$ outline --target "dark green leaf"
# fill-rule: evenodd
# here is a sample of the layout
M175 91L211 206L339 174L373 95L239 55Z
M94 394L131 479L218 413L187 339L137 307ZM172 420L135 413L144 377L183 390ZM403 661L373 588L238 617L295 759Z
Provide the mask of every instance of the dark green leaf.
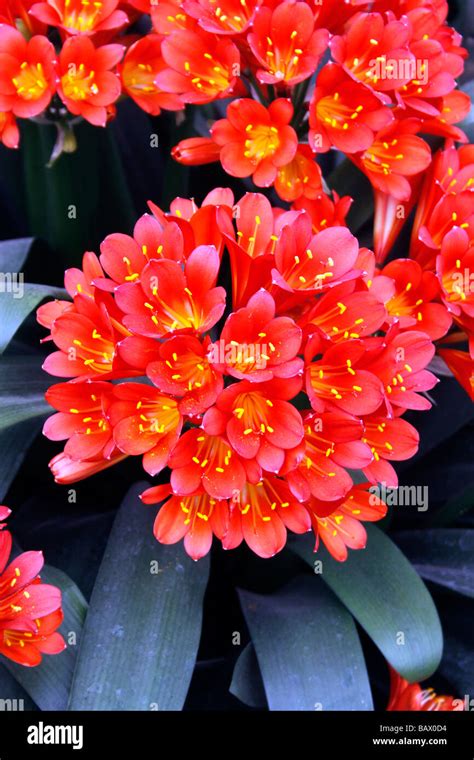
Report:
M411 682L423 680L435 671L441 659L443 643L442 633L438 614L428 590L414 568L390 539L376 527L369 524L367 528L368 537L366 550L351 551L346 563L337 563L324 548L317 557L323 561L322 577L363 627L386 658L399 673ZM314 562L313 541L308 535L293 543L291 548L313 567Z
M70 700L70 709L144 710L148 709L171 710L182 709L194 668L201 633L202 603L209 572L209 562L207 558L195 563L186 555L182 545L164 546L157 543L152 532L155 510L142 506L137 496L147 485L143 483L134 486L126 496L116 517L92 595Z
M5 660L5 666L10 673L30 696L41 710L66 710L68 699L77 653L78 645L87 608L87 604L81 592L69 577L58 569L46 565L41 574L42 581L57 586L62 590L64 618L60 631L68 644L67 649L58 655L44 655L42 663L38 666L33 668L27 668L18 664Z
M252 707L259 708L265 708L267 704L264 687L254 647L250 641L241 653L235 665L231 684L229 690L234 696L244 703Z
M42 426L42 420L39 416L38 418L24 421L6 429L0 430L0 503L3 502L10 486L18 471L32 443Z
M4 351L10 341L18 329L31 312L36 309L41 302L47 297L60 298L68 298L66 291L58 288L53 288L45 285L27 284L22 285L18 282L15 286L17 290L0 292L0 354ZM17 297L20 292L22 297Z
M51 378L42 371L39 356L4 356L0 358L0 432L23 421L48 414L51 410L44 398L44 394L51 383Z
M353 619L330 591L317 579L304 576L295 579L282 589L272 595L259 595L239 590L243 610L255 649L270 710L372 710L370 686L360 643Z
M457 529L439 530L425 530L405 531L396 536L397 543L422 577L466 596L474 597L474 531Z

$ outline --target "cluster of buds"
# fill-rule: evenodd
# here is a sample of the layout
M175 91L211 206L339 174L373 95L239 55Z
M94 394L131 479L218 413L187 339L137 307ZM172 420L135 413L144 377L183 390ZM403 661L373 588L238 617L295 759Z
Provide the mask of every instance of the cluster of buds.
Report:
M42 552L28 551L13 558L7 567L12 548L12 537L9 531L5 529L5 521L11 513L7 507L0 506L0 655L25 666L35 666L40 664L43 654L58 654L64 650L66 644L57 629L62 624L61 593L59 589L41 582L39 575L44 563Z
M214 534L228 550L244 541L260 556L269 558L284 547L288 530L301 534L312 529L338 561L347 558L347 548L363 548L367 537L362 522L383 518L387 506L371 492L378 482L395 487L398 479L392 463L413 457L420 441L416 429L402 417L407 410L427 410L431 405L426 394L438 381L426 368L436 351L422 320L397 316L396 292L400 279L398 271L378 271L374 252L360 246L344 222L351 199L325 196L317 201L299 201L289 210L274 208L262 194L247 193L236 205L230 189L215 189L198 209L193 200L175 199L168 214L150 202L151 213L140 217L131 236L113 233L103 241L99 258L92 251L84 255L83 268L67 270L64 284L73 301L52 301L39 308L37 317L58 349L46 358L45 370L66 380L51 387L45 397L58 412L46 421L44 432L52 440L67 440L64 450L49 464L58 483L71 483L117 463L128 456L143 456L143 469L153 477L169 467L169 484L155 485L141 496L145 503L163 503L156 518L155 535L163 544L184 540L186 551L196 560L208 552ZM426 305L415 307L430 321L433 290L425 289ZM355 486L351 474L361 470L366 481ZM222 288L230 271L231 285Z

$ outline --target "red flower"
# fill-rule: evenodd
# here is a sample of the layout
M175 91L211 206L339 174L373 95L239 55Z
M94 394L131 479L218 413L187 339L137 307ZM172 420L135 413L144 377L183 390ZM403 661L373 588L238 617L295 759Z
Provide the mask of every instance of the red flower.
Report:
M303 144L299 144L296 154L290 162L278 168L274 184L275 189L280 198L288 202L292 202L302 197L314 199L322 195L323 191L321 170L316 162L309 146Z
M10 532L1 530L5 524L0 524L0 653L11 660L25 666L35 666L41 663L43 654L57 654L64 650L66 645L61 635L56 631L63 619L61 607L61 593L59 589L41 582L39 575L44 563L42 552L32 551L23 553L18 556L7 566L12 542ZM0 520L6 519L11 512L5 507L0 507Z
M366 337L371 335L382 327L387 317L386 307L370 292L362 290L355 290L356 286L355 282L350 282L337 286L323 295L305 317L299 320L300 325L304 321L306 332L314 332L313 326L317 327L330 341L337 342L347 340L351 337Z
M163 392L180 398L179 408L181 413L191 416L195 416L203 412L214 404L224 386L222 375L215 370L210 363L207 354L210 342L208 337L202 342L193 336L183 335L173 337L159 346L157 361L151 361L146 368L147 374L154 384Z
M229 523L222 540L223 549L235 548L244 540L253 552L263 558L270 558L280 551L286 543L287 529L298 534L306 533L310 528L310 518L306 508L294 499L285 480L269 475L254 484L247 481L230 503L230 514Z
M370 448L373 454L373 461L363 468L364 475L373 483L382 483L391 488L396 488L398 484L398 478L396 472L389 461L401 461L408 460L417 453L419 442L419 436L415 428L409 423L399 417L389 418L378 413L364 418L364 431L363 440Z
M279 380L275 379L268 382L255 384L245 380L231 385L224 390L217 399L216 406L209 410L203 418L203 427L207 433L215 435L226 435L233 449L244 459L256 459L259 465L268 472L278 473L285 459L285 451L298 445L303 437L303 425L300 413L289 401L301 391L302 383L300 378Z
M425 141L413 134L421 129L418 121L409 119L399 122L397 121L376 135L374 141L368 149L359 156L353 157L353 161L368 177L376 190L389 195L398 200L406 201L410 199L412 188L407 178L418 174L426 169L431 163L431 149Z
M283 82L292 86L308 78L316 71L319 61L326 49L329 37L327 30L314 28L314 14L307 2L295 2L295 0L284 0L273 8L262 6L258 8L248 40L249 45L260 67L257 71L259 81L266 84L278 84Z
M0 111L12 111L15 116L26 118L35 116L46 109L56 89L55 74L55 51L53 46L45 36L34 36L27 42L20 32L10 26L0 25Z
M441 303L432 303L440 294L440 286L436 277L432 272L423 271L417 262L409 259L396 259L380 271L380 275L391 278L395 286L395 291L385 305L389 316L389 323L397 321L403 330L410 329L424 330L433 340L441 338L447 333L453 321L446 308Z
M345 153L355 153L367 150L374 141L375 133L389 125L393 120L393 114L369 88L362 84L354 81L341 66L331 63L323 68L318 77L310 106L310 124L309 141L313 149L318 152L327 152L332 145Z
M100 249L100 263L109 278L103 277L103 273L96 273L93 278L95 287L112 293L119 284L132 283L140 279L142 271L151 259L169 259L181 263L191 250L185 252L183 235L178 224L168 219L163 214L159 220L149 214L143 214L134 226L133 237L120 233L114 233L107 236L101 244Z
M15 118L11 112L0 112L0 142L8 148L14 149L18 148L20 139L20 133Z
M281 472L285 476L291 491L300 502L309 502L312 497L331 502L344 498L349 492L352 486L352 480L345 468L358 469L372 462L372 454L367 444L361 441L363 430L361 420L337 410L315 414L308 411L304 417L304 441L287 455L285 465Z
M285 292L308 295L317 291L321 292L338 284L356 277L359 273L355 267L359 251L358 242L348 229L343 227L332 227L313 235L310 216L302 212L293 223L284 227L275 246L274 267L272 274L272 282Z
M332 502L325 502L313 497L307 505L316 539L315 552L319 547L319 541L322 540L330 554L337 560L341 562L345 561L349 555L347 549L363 549L366 545L367 535L361 521L375 522L381 519L387 514L387 507L381 500L373 499L367 484L361 484L353 487L347 495L336 505Z
M314 410L321 411L325 408L335 408L354 415L363 415L372 413L379 407L383 399L383 386L377 373L368 371L362 363L366 349L363 342L357 339L353 339L332 345L326 350L321 358L308 364L306 378L307 392ZM322 341L318 340L309 344L307 352L314 355L320 352L323 348Z
M89 477L112 466L125 459L128 455L115 448L108 458L100 458L92 460L74 460L63 452L57 455L50 461L49 466L56 483L64 485L74 483Z
M260 2L260 0L222 0L218 6L211 0L185 0L182 5L185 12L190 16L198 21L200 25L205 31L216 34L237 35L243 32L251 25Z
M214 499L225 499L230 498L243 487L246 479L246 470L240 458L224 437L207 434L204 430L193 428L182 435L170 455L168 465L172 470L170 482L174 494L190 495L202 488Z
M87 0L47 0L33 5L30 12L33 16L49 26L59 27L71 35L90 35L105 31L115 31L127 24L129 20L126 14L121 10L116 10L120 0L102 0L95 2L87 2Z
M186 139L174 146L171 152L172 157L179 163L186 165L202 165L219 161L221 149L212 138L200 137Z
M75 384L63 383L51 386L45 394L46 400L59 412L48 418L43 428L44 435L51 440L68 440L64 450L65 454L75 461L98 459L102 457L107 458L114 448L111 427L108 420L107 412L111 397L113 387L110 383L93 381Z
M150 475L155 475L167 465L169 455L180 434L182 426L182 418L177 400L160 392L158 389L138 383L129 383L125 382L113 387L113 400L110 406L109 415L115 443L122 452L129 455L143 455L143 467Z
M440 349L438 352L439 356L443 359L458 381L474 402L474 361L468 353L464 351L449 349Z
M474 250L466 230L455 227L444 237L441 248L441 252L437 259L437 274L441 287L443 300L449 311L457 317L460 324L462 324L464 315L468 318L474 318Z
M180 496L172 494L168 485L151 487L139 495L144 504L154 504L166 500L160 509L155 520L153 531L156 539L162 544L174 544L184 538L184 549L193 560L199 560L209 552L214 534L221 539L228 521L228 506L226 500L216 500L203 490L189 495Z
M188 258L184 270L175 261L152 259L143 270L139 281L126 283L118 287L115 294L116 302L125 314L123 324L134 333L148 337L155 338L181 330L203 333L212 328L221 317L225 307L225 290L221 287L215 287L220 261L216 249L212 246L198 246Z
M182 109L184 105L181 99L178 95L163 91L158 85L156 80L159 74L168 68L161 54L161 37L151 34L142 38L130 46L127 51L123 62L120 68L120 74L123 87L125 91L144 111L153 115L158 115L162 108L173 111Z
M358 13L347 23L345 35L332 38L330 46L332 55L337 63L343 66L350 75L376 91L386 92L399 89L413 78L412 73L414 69L415 57L410 51L408 46L411 36L411 29L407 18L403 16L400 20L390 19L386 22L380 13Z
M301 344L301 331L290 317L275 317L275 302L270 294L262 289L251 298L246 306L231 314L224 325L219 342L211 348L211 361L217 369L239 379L247 379L251 382L266 382L274 377L283 378L293 377L301 373L303 365L302 360L296 357Z
M121 91L120 81L116 75L110 70L117 65L122 57L124 49L121 45L108 45L96 48L88 37L81 36L68 39L64 44L59 57L58 70L59 79L58 92L63 102L71 113L81 116L95 126L105 126L107 121L107 107L117 100Z
M233 92L240 74L240 56L238 48L230 39L223 37L219 38L202 31L178 30L162 41L162 56L169 68L158 73L155 80L157 86L166 92L180 95L184 103L204 104L220 98L229 97Z
M411 684L390 667L390 691L389 702L387 706L387 711L464 711L464 704L463 700L454 698L450 696L439 696L430 688L423 689L418 683Z
M337 193L333 192L332 198L325 194L321 194L315 199L309 198L305 195L295 200L291 207L300 210L305 210L311 218L313 234L329 227L338 226L347 226L346 221L346 217L354 200L350 196L339 197Z
M433 357L435 349L427 333L415 331L400 332L396 324L387 334L384 339L379 339L379 350L374 352L365 366L381 380L385 387L385 400L386 404L400 407L404 410L408 409L427 410L431 408L429 400L417 394L432 389L438 382L436 377L430 372L425 369Z
M215 122L211 130L212 139L221 146L220 159L225 170L234 177L245 177L252 175L254 183L261 187L268 187L275 181L278 169L291 162L297 152L298 140L294 130L289 124L293 115L293 108L289 100L280 98L271 103L267 110L263 105L250 99L240 99L232 102L227 109L227 118Z

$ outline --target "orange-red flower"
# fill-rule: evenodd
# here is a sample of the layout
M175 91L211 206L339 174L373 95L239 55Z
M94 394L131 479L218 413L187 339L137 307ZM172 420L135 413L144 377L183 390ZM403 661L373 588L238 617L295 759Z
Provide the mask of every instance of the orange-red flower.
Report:
M251 32L248 36L248 43L258 63L257 77L261 83L274 84L284 83L292 86L310 77L316 71L319 61L327 47L329 35L326 29L315 29L314 20L314 13L306 2L300 2L293 0L284 0L272 8L265 5L260 6L256 13Z
M255 17L255 13L260 4L261 0L222 0L218 5L212 0L185 0L182 4L184 10L188 15L197 20L199 24L205 31L216 34L231 35L237 35L245 32L252 23Z
M397 321L402 329L415 329L424 331L434 340L441 338L447 333L453 320L445 306L434 301L440 296L440 287L439 282L434 273L422 270L416 261L408 259L395 259L380 271L380 276L391 278L395 286L395 290L385 305L387 310L390 323ZM377 286L377 278L374 285Z
M161 52L161 36L149 34L131 45L128 49L120 69L121 82L126 93L145 111L153 115L159 114L162 108L174 111L184 107L182 100L178 95L163 91L158 85L156 80L159 74L167 68Z
M432 688L423 689L418 683L410 683L396 672L391 666L390 669L390 691L389 702L387 706L387 711L464 711L464 701L451 696L437 695Z
M129 19L124 11L118 9L119 0L96 0L92 3L87 0L47 0L33 5L30 12L35 17L47 25L61 28L70 35L90 35L105 31L115 31L127 24Z
M118 287L115 294L116 302L125 314L123 322L133 333L153 338L160 337L179 331L203 333L212 328L222 315L225 307L225 290L221 287L215 287L220 262L216 249L212 246L198 246L187 259L184 270L174 261L163 259L152 259L143 270L139 281L126 283Z
M13 559L7 567L12 545L11 533L3 530L5 523L0 523L0 654L15 662L25 666L35 666L41 663L43 654L59 654L66 646L62 636L56 631L64 619L61 607L61 593L59 589L41 582L39 575L44 563L42 552L34 551L25 552ZM11 512L8 508L0 506L0 521L5 520Z
M338 64L342 65L351 76L376 91L386 92L396 90L412 80L416 60L408 45L411 38L411 27L406 16L398 20L390 18L386 21L380 13L361 13L354 16L348 23L343 36L337 36L332 39L330 45L333 58Z
M162 54L168 68L158 73L155 81L158 86L166 92L179 95L185 103L203 104L232 95L240 72L240 53L235 44L226 37L216 37L201 30L191 30L187 29L174 32L162 41Z
M274 183L275 190L281 199L288 202L293 202L302 197L314 199L322 195L323 192L321 171L308 145L299 144L297 151L290 162L278 168L276 177Z
M59 56L58 67L58 92L63 102L71 113L81 116L95 126L105 126L107 121L108 107L117 100L121 92L120 80L112 70L122 58L124 49L121 45L105 45L97 49L88 37L78 36L66 40Z
M202 165L219 161L221 148L216 144L212 138L198 137L185 139L172 148L171 155L178 162L185 165Z
M303 438L303 424L300 412L289 402L302 388L302 378L280 380L276 379L263 383L252 383L246 380L233 384L225 389L218 397L216 405L205 414L203 421L203 426L207 433L215 435L226 435L233 449L244 459L256 459L259 465L269 472L278 473L284 462L286 450L296 447Z
M318 77L310 106L310 127L309 138L310 144L316 152L326 152L333 146L342 151L349 154L367 150L373 142L377 132L390 124L394 118L392 112L368 87L356 81L339 65L330 63L323 68Z
M20 135L19 130L14 115L10 112L0 112L0 142L9 148L15 149L19 147Z
M48 106L56 88L55 65L55 51L53 46L46 37L38 35L32 37L28 42L17 29L5 25L0 25L0 111L12 111L15 116L26 118L38 115Z
M351 488L348 494L336 502L325 502L313 497L307 505L316 539L315 552L318 548L321 539L331 555L338 561L345 561L348 556L348 549L365 549L367 538L366 531L361 521L373 522L381 519L387 514L387 506L380 500L373 503L367 484L361 484Z
M296 134L290 124L293 114L293 107L288 99L277 99L267 108L252 99L238 99L230 104L227 109L227 118L215 122L211 130L212 139L221 147L220 160L225 170L234 177L246 177L252 175L254 183L260 187L270 186L276 178L278 169L292 161L297 151L298 142Z
M222 330L219 342L213 345L211 357L212 363L222 372L239 379L247 379L251 382L260 383L275 378L290 378L302 373L303 361L296 357L301 345L302 332L290 317L275 317L275 302L271 295L262 288L249 301L247 305L229 316Z
M397 200L406 201L410 199L412 188L408 178L418 174L426 169L431 164L431 150L426 142L415 134L420 128L420 124L415 120L406 119L400 122L396 121L387 128L377 133L373 142L368 149L359 156L354 156L353 160L369 178L375 190L389 195Z
M363 429L362 421L337 409L320 413L306 412L304 416L304 438L301 444L288 452L281 474L285 475L291 491L297 500L309 504L313 497L328 502L334 502L346 497L352 487L352 480L346 468L359 469L372 461L372 454L368 445L361 440Z
M130 455L143 455L143 467L150 475L155 475L166 466L170 452L178 439L182 426L182 417L177 400L172 397L162 393L156 388L138 383L125 382L114 387L112 401L108 414L112 426L115 445L124 453Z
M153 531L156 539L162 544L174 544L184 538L184 547L189 556L196 561L201 558L209 552L212 542L213 534L222 540L228 520L228 505L226 500L213 499L206 491L201 490L189 495L173 495L169 485L151 487L139 495L144 504L152 504L164 502L158 512L154 525Z

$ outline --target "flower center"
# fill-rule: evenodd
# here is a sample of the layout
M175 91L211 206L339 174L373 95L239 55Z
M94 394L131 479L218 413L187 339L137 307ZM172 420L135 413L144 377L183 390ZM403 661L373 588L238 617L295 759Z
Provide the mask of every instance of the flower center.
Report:
M17 94L25 100L36 100L42 97L48 86L47 82L44 75L43 68L41 63L32 64L24 61L21 65L19 70L15 77L12 78L12 82L16 89Z

